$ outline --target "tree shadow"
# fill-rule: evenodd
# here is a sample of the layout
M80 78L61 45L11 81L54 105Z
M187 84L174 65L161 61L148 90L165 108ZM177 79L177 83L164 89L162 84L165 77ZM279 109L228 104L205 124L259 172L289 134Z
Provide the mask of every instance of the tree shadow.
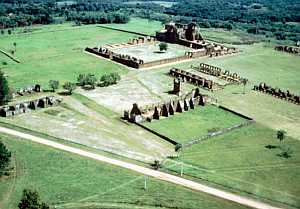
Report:
M274 149L278 148L278 146L272 145L266 145L265 148L270 149Z

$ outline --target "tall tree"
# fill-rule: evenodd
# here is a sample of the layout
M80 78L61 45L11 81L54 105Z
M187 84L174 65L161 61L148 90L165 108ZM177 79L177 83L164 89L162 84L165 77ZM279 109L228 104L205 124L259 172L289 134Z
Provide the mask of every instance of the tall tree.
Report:
M7 168L10 162L11 154L11 153L1 141L0 142L0 177L2 174Z
M3 72L0 69L0 105L3 105L4 104L11 99L10 91L9 87L8 82Z
M52 90L54 93L56 89L57 90L59 87L59 81L55 80L50 80L49 82L49 86Z
M284 140L286 133L286 131L282 130L278 130L277 133L277 140L278 138L280 142Z
M76 88L76 84L75 83L67 82L65 84L64 82L63 88L68 91L69 95L73 94L72 93Z

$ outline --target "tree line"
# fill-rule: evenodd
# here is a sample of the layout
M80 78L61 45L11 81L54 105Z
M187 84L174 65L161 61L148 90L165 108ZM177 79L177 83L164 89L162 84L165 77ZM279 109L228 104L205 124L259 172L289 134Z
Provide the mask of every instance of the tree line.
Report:
M54 0L31 0L27 1L7 0L0 0L0 28L12 28L22 26L30 26L36 24L49 24L64 21L75 21L77 25L81 24L112 23L127 23L132 16L145 18L153 20L157 20L165 23L172 20L180 23L197 22L201 28L223 28L227 30L240 29L252 34L257 34L275 38L278 40L291 40L296 42L300 40L300 2L292 0L224 0L213 0L209 1L205 0L163 0L177 3L170 7L164 7L149 0L144 0L131 4L127 4L128 0L93 0L87 1L79 0L67 2L57 2Z

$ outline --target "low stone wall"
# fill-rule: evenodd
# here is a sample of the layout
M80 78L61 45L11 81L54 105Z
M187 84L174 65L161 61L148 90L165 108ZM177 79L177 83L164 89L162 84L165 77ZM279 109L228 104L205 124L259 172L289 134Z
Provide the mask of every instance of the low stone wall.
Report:
M215 76L219 78L227 81L231 83L239 84L243 83L244 80L248 81L248 79L244 78L243 78L236 73L231 73L231 72L227 70L223 70L220 68L210 65L204 63L200 63L200 65L198 66L193 66L192 64L191 68L202 73L204 73L210 75Z
M56 105L60 103L61 103L62 100L63 99L52 96L46 96L48 97L43 97L38 99L25 102L18 103L13 105L9 105L1 107L0 108L0 116L5 117L9 117L17 115L24 113L30 112L31 110L35 110L39 108L45 108Z
M127 121L138 123L146 121L159 120L161 116L162 117L168 117L174 115L177 111L177 113L181 113L189 110L194 108L199 105L204 106L206 103L206 96L200 94L200 92L198 88L188 94L180 97L181 98L175 99L170 101L152 105L148 106L140 107L139 108L137 104L133 104L133 105L132 109L128 111L124 111L124 119L129 120Z
M210 91L221 89L223 88L218 84L212 81L195 74L189 72L176 68L172 68L171 70L170 68L169 75L170 75L174 77L179 78L183 81L185 82L185 81L197 86L199 86L208 90L212 90Z
M295 104L300 105L300 96L298 95L293 94L288 90L282 90L279 88L274 88L264 83L260 83L259 85L255 85L253 89L253 90L258 91L263 93L268 94L277 98L291 102Z

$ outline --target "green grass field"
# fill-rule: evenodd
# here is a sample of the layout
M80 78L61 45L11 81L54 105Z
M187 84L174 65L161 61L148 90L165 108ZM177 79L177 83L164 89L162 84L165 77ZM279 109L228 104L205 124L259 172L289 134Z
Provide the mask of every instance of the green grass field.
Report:
M246 122L246 120L242 118L231 113L225 111L215 106L209 105L203 107L198 107L193 110L190 110L181 114L176 114L173 116L159 120L154 120L151 122L145 122L143 125L157 132L174 140L179 143L186 143L200 138L207 135L211 132L215 132L224 129Z
M203 142L184 149L176 163L172 160L166 161L165 166L169 169L179 173L181 168L179 162L184 162L184 174L213 182L243 193L249 194L253 194L258 197L280 202L296 207L300 207L300 200L299 196L300 190L299 184L300 180L300 155L298 151L300 148L300 141L290 138L286 138L281 144L276 138L276 132L259 124L253 124L243 128ZM291 157L286 159L277 155L283 151L278 147L288 147L292 150ZM277 146L277 148L271 149L266 148L267 145Z
M0 48L8 52L13 49L13 43L17 42L17 50L15 55L21 62L19 65L0 53L0 66L9 77L10 84L16 88L20 88L35 83L39 83L47 87L49 79L57 79L63 82L68 80L75 81L79 73L92 73L99 77L105 73L116 72L123 74L129 71L124 67L84 53L83 51L86 46L92 47L112 43L126 42L135 35L105 29L101 28L96 25L89 26L74 27L70 24L63 24L61 25L39 26L33 33L23 34L17 34L9 36L8 35L1 37L0 44ZM150 24L147 20L133 19L130 23L126 24L127 29L139 28L140 32L150 33L154 33L156 27L160 27L157 22L151 23L151 27L143 27ZM8 65L2 65L2 61L8 62Z
M201 204L201 208L244 208L244 207L200 193L147 177L148 190L144 191L144 181L145 177L133 172L106 164L87 159L30 142L5 136L1 136L1 141L3 141L13 153L14 158L12 164L16 168L9 179L0 179L1 184L0 191L0 207L15 209L20 199L23 189L28 188L36 189L40 194L42 199L51 205L61 209L70 208L75 208L80 209L87 208L91 209L95 208L123 208L146 208L167 208L198 209Z

